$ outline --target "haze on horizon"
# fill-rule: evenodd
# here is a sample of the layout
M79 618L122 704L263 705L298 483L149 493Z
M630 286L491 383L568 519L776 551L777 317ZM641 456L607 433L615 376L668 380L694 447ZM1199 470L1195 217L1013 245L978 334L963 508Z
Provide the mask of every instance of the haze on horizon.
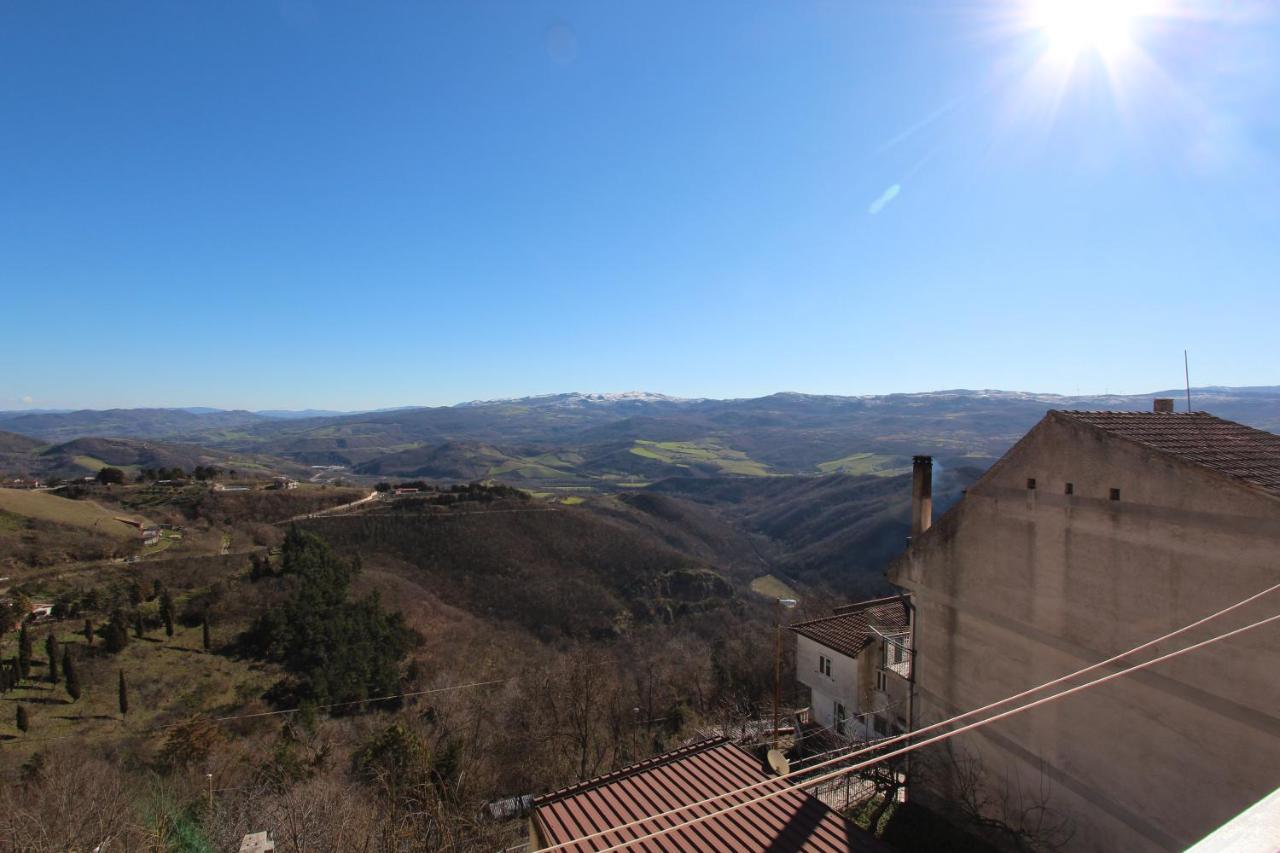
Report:
M359 410L579 391L646 389L682 397L757 397L783 390L850 395L977 387L1067 394L1142 393L1182 386L1182 349L1190 349L1192 385L1276 385L1280 212L1280 9L1262 0L1117 2L1096 18L1048 14L1045 0L897 3L656 3L627 7L580 2L350 7L301 1L224 7L6 4L0 11L0 255L0 409L163 406Z

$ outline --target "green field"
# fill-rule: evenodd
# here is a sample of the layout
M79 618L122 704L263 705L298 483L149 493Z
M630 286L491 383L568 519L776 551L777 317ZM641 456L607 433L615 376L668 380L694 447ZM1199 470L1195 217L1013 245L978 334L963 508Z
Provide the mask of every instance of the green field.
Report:
M117 517L127 517L145 521L141 516L109 510L90 501L65 499L49 492L9 489L0 489L0 510L20 516L96 530L120 539L133 538L139 534L135 528L116 520Z
M72 462L76 465L92 473L96 473L101 469L108 466L106 462L91 456L83 455L73 457ZM126 470L133 466L116 466Z
M905 457L865 452L852 454L842 458L821 463L816 467L823 473L842 473L856 475L894 476L911 471L910 460Z
M638 456L682 467L691 467L695 465L712 467L720 473L747 476L770 476L768 466L750 458L746 453L725 447L713 441L663 442L637 440L629 452Z

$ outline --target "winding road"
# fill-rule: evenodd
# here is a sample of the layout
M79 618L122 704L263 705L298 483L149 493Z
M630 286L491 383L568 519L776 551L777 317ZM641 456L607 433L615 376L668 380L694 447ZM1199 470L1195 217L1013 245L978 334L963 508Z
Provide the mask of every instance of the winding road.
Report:
M277 524L286 524L297 521L342 513L378 499L379 493L374 489L364 497L352 502L309 513L301 514L275 523Z

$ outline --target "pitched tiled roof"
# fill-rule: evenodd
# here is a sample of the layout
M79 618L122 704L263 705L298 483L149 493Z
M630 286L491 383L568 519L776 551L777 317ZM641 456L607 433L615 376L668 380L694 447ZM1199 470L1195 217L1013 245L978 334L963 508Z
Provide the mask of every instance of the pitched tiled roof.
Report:
M856 657L871 641L875 635L872 627L884 630L904 630L908 625L908 615L902 598L894 596L835 608L835 615L790 625L791 630L835 651L850 657Z
M567 843L648 815L654 815L775 777L765 771L758 760L722 737L698 743L535 799L532 816L546 846ZM778 796L629 847L636 851L695 851L732 850L744 853L785 850L828 851L880 851L886 848L815 798L801 791L790 790ZM722 800L624 830L611 832L564 849L582 852L602 849L787 786L782 780Z
M1058 410L1056 414L1093 426L1123 438L1221 473L1280 496L1280 436L1200 412L1186 413L1100 412Z

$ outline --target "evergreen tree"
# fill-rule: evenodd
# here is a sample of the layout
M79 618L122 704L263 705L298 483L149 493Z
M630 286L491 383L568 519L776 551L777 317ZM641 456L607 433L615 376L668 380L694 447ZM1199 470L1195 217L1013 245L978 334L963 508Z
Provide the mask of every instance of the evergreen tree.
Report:
M129 706L126 680L123 670L120 669L118 683L118 700L120 712L122 716L127 715Z
M73 658L70 655L68 650L64 651L63 662L66 690L73 702L78 700L81 695L81 689Z
M104 631L104 647L106 651L113 654L122 651L128 644L128 631L126 619L120 610L115 610Z
M134 618L134 626L135 634L138 639L142 639L144 636L144 626L143 617L140 611L135 611Z
M166 636L170 638L174 636L174 604L172 598L166 589L161 595L160 602L161 615L165 626Z
M207 611L203 614L202 637L203 649L207 651L210 650L211 645L209 620Z
M94 632L91 620L86 617L84 624L83 632L85 637L86 643L89 646L93 646Z
M18 655L19 675L21 679L29 678L32 655L32 645L31 638L26 623L23 623L20 628L19 639L19 651Z
M318 537L290 528L282 548L281 567L284 574L298 576L300 581L289 600L261 615L246 635L247 645L270 660L278 661L296 677L295 688L299 700L320 703L355 702L396 693L400 682L399 666L413 640L400 614L385 612L376 593L354 602L348 596L351 579L360 571L359 562L342 560Z
M55 634L51 632L46 638L45 645L49 663L49 667L48 678L50 683L57 684L59 680L58 664L59 660L59 648Z
M18 704L16 714L16 724L18 729L24 733L29 730L29 717L26 707Z

